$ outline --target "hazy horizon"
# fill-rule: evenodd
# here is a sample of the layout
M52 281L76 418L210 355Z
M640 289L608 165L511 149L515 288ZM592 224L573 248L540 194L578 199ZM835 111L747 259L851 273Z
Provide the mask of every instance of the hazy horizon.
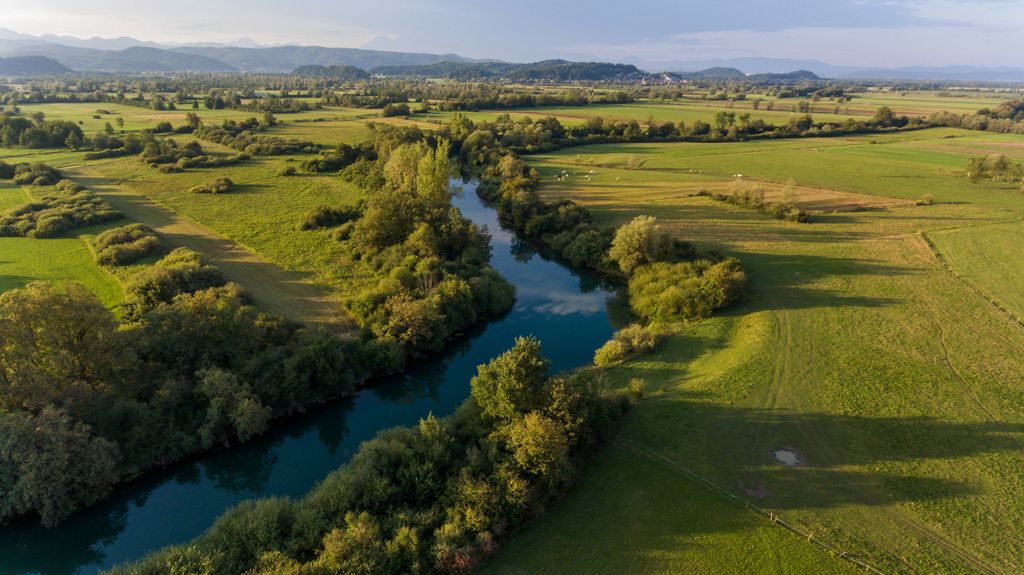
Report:
M39 0L30 7L0 0L5 28L29 35L64 35L83 39L129 37L145 42L172 43L233 42L244 36L264 45L291 44L444 54L522 62L554 58L582 60L665 62L753 57L818 60L834 66L886 67L971 65L976 66L1021 66L1016 35L1024 23L1024 0L994 1L918 0L859 0L826 5L799 0L768 3L739 0L725 8L706 2L666 2L662 0L640 0L627 8L600 1L589 4L520 2L514 11L456 1L360 3L311 0L297 10L282 12L264 0L245 2L233 0L210 4L186 0L171 10L158 10L122 0L110 0L99 7L66 0Z

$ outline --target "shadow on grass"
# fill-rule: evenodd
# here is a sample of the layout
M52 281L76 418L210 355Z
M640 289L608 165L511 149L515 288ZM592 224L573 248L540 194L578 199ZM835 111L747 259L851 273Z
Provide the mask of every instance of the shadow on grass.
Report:
M952 478L903 473L899 470L921 468L922 462L939 460L952 461L1019 452L1019 447L1009 434L1024 435L1024 424L991 421L959 422L930 417L879 417L823 413L798 413L791 410L736 407L714 402L706 393L674 390L661 397L642 401L623 434L709 479L736 496L757 502L740 487L764 486L770 494L760 505L779 510L835 508L850 505L889 505L893 503L931 501L966 497L978 492L978 486ZM659 354L630 372L629 377L644 377L652 389L664 381L681 381L687 376L674 362L687 363L724 346L725 338L683 337L664 351L671 356L671 369L657 362ZM794 450L801 460L798 466L788 466L774 460L773 453L780 448ZM670 423L671 432L654 422ZM689 438L681 444L679 437Z

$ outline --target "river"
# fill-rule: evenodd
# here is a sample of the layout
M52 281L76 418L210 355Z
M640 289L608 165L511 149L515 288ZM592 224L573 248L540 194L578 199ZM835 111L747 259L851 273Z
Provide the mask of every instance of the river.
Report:
M93 574L167 545L185 542L202 533L228 508L246 499L269 496L301 497L328 474L346 462L362 442L371 439L382 429L402 425L414 425L429 414L448 415L468 397L475 370L512 346L517 336L533 335L541 341L544 355L552 361L552 373L592 362L593 352L630 318L622 287L589 273L546 258L498 224L495 212L476 197L471 182L453 202L473 222L488 227L493 237L492 266L517 287L517 302L510 312L473 326L447 344L442 352L411 364L403 374L374 381L355 398L332 401L272 426L265 435L229 449L213 451L147 474L117 487L109 499L77 513L53 529L45 529L35 520L19 520L0 528L0 575L42 574L47 575Z

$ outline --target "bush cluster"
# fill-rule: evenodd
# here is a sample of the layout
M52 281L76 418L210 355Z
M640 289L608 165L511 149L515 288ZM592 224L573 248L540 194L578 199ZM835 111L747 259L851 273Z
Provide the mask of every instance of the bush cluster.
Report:
M193 187L188 190L192 193L203 194L207 193L212 194L227 193L233 190L234 186L233 181L226 177L220 176L201 185Z
M741 297L745 291L747 278L739 261L733 257L717 260L699 259L680 263L658 262L639 267L629 279L630 304L639 315L658 321L693 321L708 317L713 310L726 306Z
M108 230L98 235L94 245L96 263L105 266L125 266L133 264L140 259L166 251L166 247L151 229L141 224L132 224Z
M364 200L360 200L352 205L344 205L338 208L332 208L326 205L317 206L314 210L307 214L299 224L299 229L304 231L335 227L351 222L360 218L363 214L366 208L366 204Z
M175 164L181 160L193 159L202 155L202 150L200 142L193 140L179 147L177 142L169 137L160 142L154 140L147 142L139 155L139 160L153 167L168 164Z
M719 192L709 192L703 190L697 194L706 196L716 201L723 201L730 204L759 211L777 219L805 223L811 223L812 219L810 214L789 202L764 202L764 189L759 185L746 182L734 182L734 194L723 194Z
M303 161L301 167L303 171L314 173L321 173L339 171L361 160L372 162L378 158L373 141L368 141L357 147L351 146L341 141L334 151Z
M125 300L120 307L123 319L130 322L142 321L147 314L160 304L170 304L179 294L189 294L211 288L222 287L227 283L220 270L209 263L203 255L185 248L177 248L153 265L131 278L125 285Z
M291 139L254 134L246 129L242 129L231 121L220 127L201 128L194 133L202 139L229 147L256 156L308 153L316 153L320 147L312 141Z
M56 184L61 181L62 175L60 171L45 164L38 162L32 163L20 163L13 166L3 163L0 167L0 177L7 179L13 179L14 184L23 185L50 186Z
M463 573L473 568L496 549L498 541L513 533L523 524L539 516L570 487L587 457L606 439L613 423L630 404L624 396L602 394L587 373L551 378L537 340L520 338L512 349L481 368L472 381L472 395L454 415L444 419L426 418L417 427L389 429L362 445L350 463L335 471L301 500L274 498L246 502L224 513L207 532L189 544L167 548L110 573L121 575L161 572L167 565L195 566L210 574L265 573Z
M14 237L49 238L58 237L76 228L112 221L122 218L123 214L113 209L102 199L86 191L84 187L69 180L60 180L55 187L55 193L45 195L38 201L25 204L8 210L0 214L0 237ZM22 172L28 178L44 172L35 170L34 172ZM49 180L56 176L36 176L35 181Z
M89 161L117 157L139 153L143 149L144 143L132 133L128 134L123 142L114 137L98 131L93 137L91 143L94 151L86 153L83 157L84 160ZM152 134L144 132L143 136L147 141L152 141Z
M634 324L616 332L611 339L595 352L594 363L599 366L603 366L635 356L645 354L653 350L660 341L661 337L646 327Z

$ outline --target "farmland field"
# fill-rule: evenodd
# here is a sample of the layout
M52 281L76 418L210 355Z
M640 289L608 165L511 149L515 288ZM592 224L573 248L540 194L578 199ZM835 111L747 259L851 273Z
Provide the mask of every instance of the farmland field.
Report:
M940 142L944 131L930 131L876 145L863 140L782 145L775 154L736 147L686 144L614 145L579 148L528 158L542 173L545 199L574 199L591 209L602 226L621 223L638 214L652 214L676 236L741 259L751 279L748 301L720 316L688 327L651 355L606 370L609 380L620 385L643 377L647 394L620 432L743 498L752 484L768 492L757 504L885 572L1020 572L1024 537L1024 485L1019 470L1024 457L1024 390L1013 384L1024 367L1024 330L941 266L917 232L926 231L946 258L984 292L1014 308L1024 299L1016 253L1024 201L1007 183L971 182L948 174L968 156L918 146L930 134ZM621 506L621 463L608 454L589 468L587 482L541 522L521 535L494 561L491 573L527 573L541 558L553 566L581 563L578 550L595 540L648 541L650 525L611 520L587 532L572 532L565 526L587 524L596 512ZM703 187L729 189L728 177L709 182L708 172L722 176L742 172L774 190L795 179L797 201L818 189L819 211L810 225L773 220L759 213L690 195ZM688 548L680 543L658 564L639 562L648 550L636 543L633 562L609 563L608 573L677 572ZM729 540L730 528L720 528L714 556L757 557L743 551L751 540ZM553 174L575 169L578 153L596 173L557 182ZM858 211L827 210L828 189L847 204L860 195ZM790 468L772 458L779 448L798 452L802 464ZM709 510L692 511L695 524L714 524L698 517L719 505L706 487L700 500ZM662 526L671 536L686 538L690 525L673 520ZM1020 140L968 134L975 147ZM640 515L662 506L655 496L634 501ZM688 563L694 571L719 572L713 558ZM927 193L941 203L918 207L904 201ZM637 170L622 169L629 155L646 159ZM636 488L645 492L663 481L638 479Z
M1019 253L1024 237L1024 229L1020 222L1012 222L932 231L927 234L941 256L969 283L1010 311L1018 318L1024 317L1024 269L1021 258L1006 255Z

